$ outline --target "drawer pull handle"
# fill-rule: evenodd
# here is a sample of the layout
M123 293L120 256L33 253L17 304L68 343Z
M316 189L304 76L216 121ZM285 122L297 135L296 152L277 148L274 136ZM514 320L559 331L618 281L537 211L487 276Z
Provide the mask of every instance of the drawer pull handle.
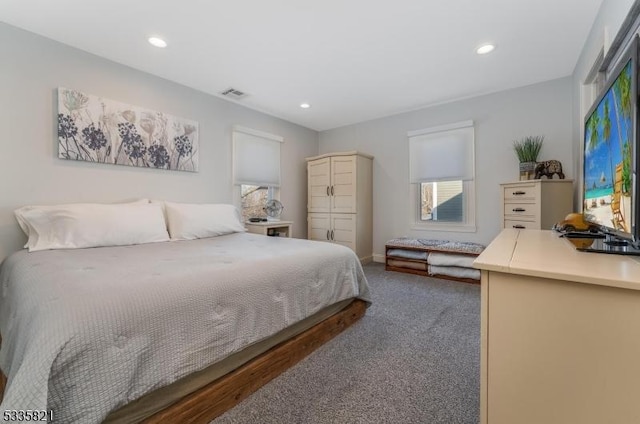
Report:
M334 186L331 186L331 194L333 197L334 193Z
M520 229L525 229L526 227L522 225L513 225L513 228Z
M330 194L330 188L328 185L326 189L327 196L331 195Z
M527 210L523 208L515 208L511 210L514 212L524 212Z
M334 240L334 230L331 230L331 240Z
M327 240L330 240L330 230L327 230Z
M512 193L514 195L524 195L527 193L523 191L517 191Z

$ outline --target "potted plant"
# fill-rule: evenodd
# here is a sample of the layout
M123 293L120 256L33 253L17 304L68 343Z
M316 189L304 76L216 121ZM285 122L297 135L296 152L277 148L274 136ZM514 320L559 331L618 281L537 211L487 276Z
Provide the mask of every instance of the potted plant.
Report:
M520 163L519 167L520 171L520 180L527 180L532 179L535 168L537 163L537 159L543 144L544 136L527 136L519 140L513 142L514 150Z

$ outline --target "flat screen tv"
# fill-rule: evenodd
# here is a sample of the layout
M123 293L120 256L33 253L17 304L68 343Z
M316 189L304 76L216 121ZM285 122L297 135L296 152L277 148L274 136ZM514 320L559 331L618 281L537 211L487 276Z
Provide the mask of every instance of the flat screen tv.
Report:
M636 181L639 148L638 135L638 36L635 36L621 56L615 69L610 74L604 89L585 117L583 171L583 212L587 220L596 224L606 233L611 235L621 241L620 245L630 241L637 249L640 236L637 225L640 223L639 208L640 195Z

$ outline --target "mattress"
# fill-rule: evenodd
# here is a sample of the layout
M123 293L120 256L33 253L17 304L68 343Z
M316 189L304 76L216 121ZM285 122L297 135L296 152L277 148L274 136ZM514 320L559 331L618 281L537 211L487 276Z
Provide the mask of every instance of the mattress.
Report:
M485 246L477 243L467 242L460 242L441 240L403 238L398 238L387 241L386 245L387 247L398 248L408 247L428 249L432 251L452 252L473 254L476 255L480 254L484 250Z
M369 301L369 289L358 259L351 250L340 245L296 239L266 237L253 234L238 233L208 239L129 246L35 252L18 252L7 258L0 271L0 332L3 338L0 353L0 367L9 380L0 409L53 409L59 422L100 423L111 412L151 392L199 371L275 334L333 304L352 298Z
M348 299L327 307L307 318L286 328L274 335L239 351L220 361L215 363L200 371L189 375L169 385L156 390L147 394L117 410L110 413L102 424L135 424L170 406L177 401L232 371L275 346L301 333L337 313L352 303L354 299Z

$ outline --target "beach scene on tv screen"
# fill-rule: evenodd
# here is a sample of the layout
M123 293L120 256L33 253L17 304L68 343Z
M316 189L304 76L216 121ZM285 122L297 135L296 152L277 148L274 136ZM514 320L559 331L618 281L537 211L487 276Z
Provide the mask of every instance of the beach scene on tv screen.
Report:
M633 129L633 106L631 96L632 63L629 61L586 122L585 133L584 190L584 212L588 220L620 231L629 232L631 212L631 156Z

